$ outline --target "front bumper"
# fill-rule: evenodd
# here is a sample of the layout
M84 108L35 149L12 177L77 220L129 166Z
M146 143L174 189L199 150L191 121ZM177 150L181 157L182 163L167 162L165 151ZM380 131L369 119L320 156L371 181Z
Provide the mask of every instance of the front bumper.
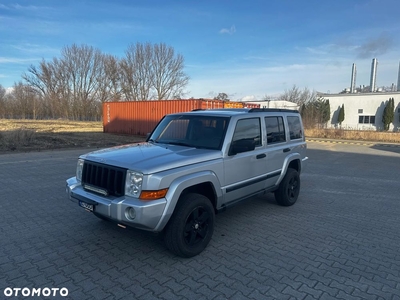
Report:
M81 184L76 179L76 177L72 177L66 181L66 191L70 200L76 203L80 201L93 205L93 211L97 214L105 217L117 222L128 226L147 230L154 231L163 216L166 205L166 199L162 199L151 201L142 201L138 199L124 196L122 197L106 197L84 190ZM135 209L135 216L133 219L127 214L127 210L131 208Z

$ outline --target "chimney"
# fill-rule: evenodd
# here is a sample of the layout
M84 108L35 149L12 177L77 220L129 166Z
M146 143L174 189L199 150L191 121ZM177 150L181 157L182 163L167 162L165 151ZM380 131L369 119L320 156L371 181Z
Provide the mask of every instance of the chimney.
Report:
M354 93L355 92L356 78L356 66L354 62L352 66L351 84L350 89L350 93Z
M376 58L375 57L372 61L371 71L370 86L370 92L375 92L376 90L376 80L377 66L378 62Z

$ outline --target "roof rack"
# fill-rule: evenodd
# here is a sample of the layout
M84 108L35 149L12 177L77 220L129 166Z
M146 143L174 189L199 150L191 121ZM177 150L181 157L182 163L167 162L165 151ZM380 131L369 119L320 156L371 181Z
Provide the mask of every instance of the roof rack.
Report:
M205 111L209 110L214 111L225 111L244 112L252 113L261 112L284 112L299 113L299 111L298 110L290 109L269 108L225 108L209 109L205 109L200 108L191 110L192 112L197 111Z
M199 108L198 109L194 109L190 111L226 111L243 112L247 112L251 109L247 108L211 108L207 109Z
M299 113L299 111L297 110L287 109L269 108L252 108L248 111L251 113L252 112L286 112Z

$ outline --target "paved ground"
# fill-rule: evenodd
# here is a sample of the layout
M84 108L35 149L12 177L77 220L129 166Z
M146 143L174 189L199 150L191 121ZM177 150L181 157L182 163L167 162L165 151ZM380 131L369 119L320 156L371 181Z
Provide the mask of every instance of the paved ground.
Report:
M0 155L0 298L8 299L5 294L14 288L68 288L68 299L400 299L400 148L387 145L351 145L317 142L309 142L310 163L302 178L302 189L298 202L293 207L285 208L276 205L271 194L255 198L217 216L215 234L208 248L199 256L189 259L176 258L166 250L160 237L133 229L122 229L108 222L102 221L67 200L64 190L65 179L74 174L76 158L81 151L77 150L56 152ZM62 298L59 294L48 299Z

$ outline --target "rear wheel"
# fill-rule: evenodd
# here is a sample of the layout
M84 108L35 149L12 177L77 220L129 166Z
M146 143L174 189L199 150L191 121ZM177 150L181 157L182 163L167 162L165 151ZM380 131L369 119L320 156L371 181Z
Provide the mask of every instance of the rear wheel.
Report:
M278 190L275 191L275 198L278 204L284 206L290 206L294 204L297 200L300 190L300 177L298 172L294 169L288 168L287 172L285 176L279 186Z
M191 257L199 254L205 249L211 239L213 233L215 214L214 209L209 199L203 195L191 193L183 196L179 201L171 218L165 230L164 240L168 249L175 254L182 257Z

